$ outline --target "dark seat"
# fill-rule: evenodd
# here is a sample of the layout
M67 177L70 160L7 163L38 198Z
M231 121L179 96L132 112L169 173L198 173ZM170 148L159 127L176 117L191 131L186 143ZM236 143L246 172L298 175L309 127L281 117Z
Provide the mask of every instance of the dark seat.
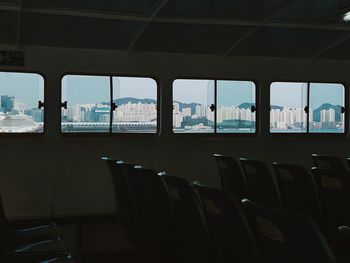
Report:
M246 179L241 169L239 163L235 159L235 158L231 156L227 156L219 154L214 154L217 164L221 180L222 189L233 194L236 198L240 200L244 198L248 198L248 191Z
M14 224L7 220L3 205L1 195L0 197L0 244L1 250L5 253L9 255L16 255L24 253L43 252L53 251L58 252L63 252L67 251L66 245L60 237L56 233L55 224L44 224L22 222Z
M150 229L152 229L153 240L155 252L155 258L152 262L179 262L179 253L181 246L179 245L180 241L179 234L175 227L174 212L173 203L165 185L164 182L158 174L152 169L140 167L134 168L140 173L140 177L144 181L146 196L143 198L149 198L151 204L152 224L147 226Z
M49 221L9 221L6 215L3 203L2 197L0 194L0 232L10 235L34 235L38 234L49 235L53 235L53 236L57 234L56 223Z
M246 177L249 193L250 199L262 204L278 207L281 205L276 183L273 177L265 163L261 161L257 160L253 160L242 158L240 160Z
M304 213L311 217L318 225L322 230L324 234L327 234L325 223L325 216L319 200L318 192L315 180L305 167L300 165L280 163L274 162L273 167L276 174L276 178L278 183L282 205L286 209Z
M198 193L207 221L210 232L214 242L216 262L220 263L233 262L247 263L260 262L252 233L244 214L237 200L230 193L215 189L204 187L197 184L196 185L192 185Z
M350 157L347 157L346 160L348 167L349 169L350 167Z
M346 257L349 261L350 258L347 254L349 243L344 243L343 237L339 235L338 228L340 226L350 226L350 212L349 208L350 200L350 172L342 170L313 167L311 170L314 175L320 194L320 199L325 211L327 219L329 223L330 230L330 239L337 256L339 253L342 257Z
M347 169L343 161L337 156L333 156L322 154L312 154L312 157L315 167L324 168L329 168L336 169L347 170Z
M248 200L243 200L242 203L254 232L256 237L257 243L266 262L271 263L308 263L312 262L325 263L333 263L337 262L327 242L319 230L316 224L308 217L301 213L264 206Z
M4 254L0 253L0 258L1 262L16 263L46 263L50 262L55 263L74 263L75 261L71 254L66 252L51 252L47 253L44 252L40 253L27 253L18 255L12 255Z
M201 209L198 198L193 189L185 178L177 177L162 173L162 180L164 180L174 204L174 219L177 224L176 228L181 238L181 248L180 255L182 263L194 263L192 262L211 263L215 262L213 254L213 245L202 209Z
M116 203L118 208L118 212L117 213L119 222L130 229L130 228L134 227L132 225L134 219L132 199L128 180L127 180L124 168L127 165L132 165L120 160L117 160L106 157L102 157L102 160L106 161L110 174L115 192Z
M311 170L314 175L320 194L321 201L324 205L327 216L332 224L337 226L344 225L350 225L350 211L347 206L350 202L350 172L342 170L313 167Z

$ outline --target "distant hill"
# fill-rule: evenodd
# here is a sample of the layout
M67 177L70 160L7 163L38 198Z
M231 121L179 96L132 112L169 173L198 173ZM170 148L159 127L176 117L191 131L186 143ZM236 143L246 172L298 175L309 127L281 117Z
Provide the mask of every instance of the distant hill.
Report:
M322 110L326 110L333 109L335 110L335 121L340 122L341 120L341 105L335 105L328 103L324 103L326 104L323 104L319 107L314 110L313 111L313 121L316 122L320 122L320 113Z
M113 100L114 104L115 102L117 106L120 105L128 104L130 102L132 104L136 104L140 102L142 103L140 104L157 104L157 101L153 99L146 99L148 98L140 99L132 97L124 97L126 98L122 98ZM107 102L101 102L101 104L105 105L109 105L111 103Z
M132 104L136 104L140 102L143 104L157 104L157 101L153 99L146 99L148 98L141 99L130 97L124 97L126 98L122 98L113 100L113 102L117 104L117 105L121 105L128 104L130 102Z

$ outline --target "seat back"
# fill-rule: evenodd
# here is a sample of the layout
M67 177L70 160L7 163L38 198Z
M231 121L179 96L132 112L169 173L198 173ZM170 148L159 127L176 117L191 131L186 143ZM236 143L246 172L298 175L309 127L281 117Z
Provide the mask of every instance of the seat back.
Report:
M346 166L345 165L341 159L337 156L333 156L321 154L312 154L312 157L315 167L324 168L339 169L343 170L347 170Z
M325 209L327 216L329 222L332 228L332 232L336 231L336 228L341 225L350 225L350 212L348 208L348 204L350 203L350 172L342 170L331 169L323 168L319 168L313 167L311 170L314 175L320 194L321 201Z
M222 189L233 194L236 198L240 200L248 197L248 193L247 182L238 162L231 156L226 156L218 154L214 154L217 164L221 180Z
M151 209L153 220L152 225L147 226L154 229L154 244L156 251L156 258L157 262L179 262L179 255L180 247L179 245L180 241L179 232L175 229L176 224L174 217L174 210L173 203L168 192L163 180L161 178L154 170L140 167L134 168L139 172L141 177L143 177L146 189L147 195L151 203Z
M199 201L193 189L185 178L168 175L163 173L162 177L167 187L174 204L174 219L177 224L176 228L181 237L181 263L188 263L199 262L206 263L213 262L213 245L203 212L200 206Z
M119 220L122 224L126 226L130 226L130 224L133 220L133 208L131 194L129 184L124 171L124 166L125 162L120 160L115 160L107 157L103 157L102 160L104 160L107 164L110 174L115 192L116 203L118 208L118 216Z
M295 211L304 213L311 217L319 226L323 230L325 230L324 212L322 210L318 194L317 186L313 177L306 168L300 165L293 164L277 163L273 163L273 167L275 171L278 184L280 192L281 201L284 208Z
M251 199L262 204L278 207L281 205L276 183L273 177L265 163L261 161L256 160L252 160L241 158L240 160L246 177L249 193Z
M248 200L243 200L242 203L254 232L258 244L265 261L271 263L308 263L312 262L325 263L335 263L336 260L330 248L314 222L310 218L303 214L286 210L264 206Z
M154 242L154 234L155 232L153 228L154 224L154 219L153 217L151 200L147 190L143 174L138 171L134 165L126 163L122 163L121 165L125 173L128 183L133 211L134 216L133 219L133 228L135 233L136 241L140 242L144 245L149 246L153 246Z
M210 232L214 242L216 262L220 263L229 262L251 263L258 262L258 255L253 235L239 203L230 193L215 189L205 187L198 185L193 185L199 196L206 218Z

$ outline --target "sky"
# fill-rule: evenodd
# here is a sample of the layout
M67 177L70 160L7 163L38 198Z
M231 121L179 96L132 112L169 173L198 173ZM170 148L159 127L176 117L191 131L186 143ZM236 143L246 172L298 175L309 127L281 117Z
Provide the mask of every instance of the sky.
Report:
M215 85L214 80L198 80L180 79L174 81L173 86L173 100L182 102L187 103L191 103L193 102L208 105L212 104L214 101L214 87ZM255 101L255 86L253 82L247 81L230 81L222 80L217 82L217 98L219 106L237 106L244 102L250 102Z
M270 101L271 105L282 106L288 108L304 108L307 103L307 83L278 82L274 82L271 86L270 95ZM344 105L344 86L341 84L317 83L310 83L310 108L314 109L325 103L330 103L334 105Z
M62 79L62 101L68 101L68 105L104 102L109 102L110 98L110 78L107 76L92 76L68 75ZM113 77L113 94L114 99L121 97L131 97L143 99L144 98L151 98L156 100L157 96L157 85L156 81L150 78L120 77Z
M44 100L44 80L42 76L38 74L32 73L18 73L0 72L0 95L4 95L15 96L18 101L25 104L27 108L37 108L39 100Z
M110 80L108 76L91 76L67 75L62 80L62 101L68 100L68 105L90 103L107 102L110 98ZM0 72L0 95L5 95L14 96L28 108L37 107L38 100L43 100L44 86L44 78L38 74L30 73L14 73ZM207 105L214 102L214 80L202 80L178 79L173 82L173 99L180 102L189 103L193 102ZM157 85L156 81L150 78L122 77L113 77L114 95L114 99L121 97L150 98L157 99ZM218 104L227 106L231 105L236 106L244 102L255 102L255 86L253 82L247 81L231 81L219 80L217 83L217 92ZM271 86L271 104L283 106L288 108L303 107L306 105L307 83L274 82ZM344 104L344 88L342 84L332 84L312 83L310 86L310 94L311 108L316 108L324 103L330 103L335 105Z

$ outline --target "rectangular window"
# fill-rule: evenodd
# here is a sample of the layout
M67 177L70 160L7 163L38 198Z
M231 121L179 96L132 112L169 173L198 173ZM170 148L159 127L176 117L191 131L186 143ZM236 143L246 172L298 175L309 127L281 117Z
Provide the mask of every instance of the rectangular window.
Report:
M44 129L44 80L42 76L38 74L32 73L0 72L0 133L43 133Z
M342 84L324 83L309 83L287 82L273 82L270 88L270 133L344 133L344 116L345 108L344 97L345 89Z
M256 120L255 114L255 110L251 111L255 106L255 84L250 81L226 81L218 80L217 83L217 133L254 133Z
M315 133L345 133L345 124L344 120L345 114L345 87L341 84L319 83L310 83L310 105L309 114L310 132Z
M100 76L84 75L65 75L62 80L62 99L61 132L67 133L156 133L157 129L157 84L152 78L130 77Z
M156 81L150 78L120 77L113 77L113 101L115 108L113 112L112 133L156 133L157 129L157 85Z
M214 80L185 79L178 79L173 82L173 131L176 133L255 133L255 84L250 81Z

